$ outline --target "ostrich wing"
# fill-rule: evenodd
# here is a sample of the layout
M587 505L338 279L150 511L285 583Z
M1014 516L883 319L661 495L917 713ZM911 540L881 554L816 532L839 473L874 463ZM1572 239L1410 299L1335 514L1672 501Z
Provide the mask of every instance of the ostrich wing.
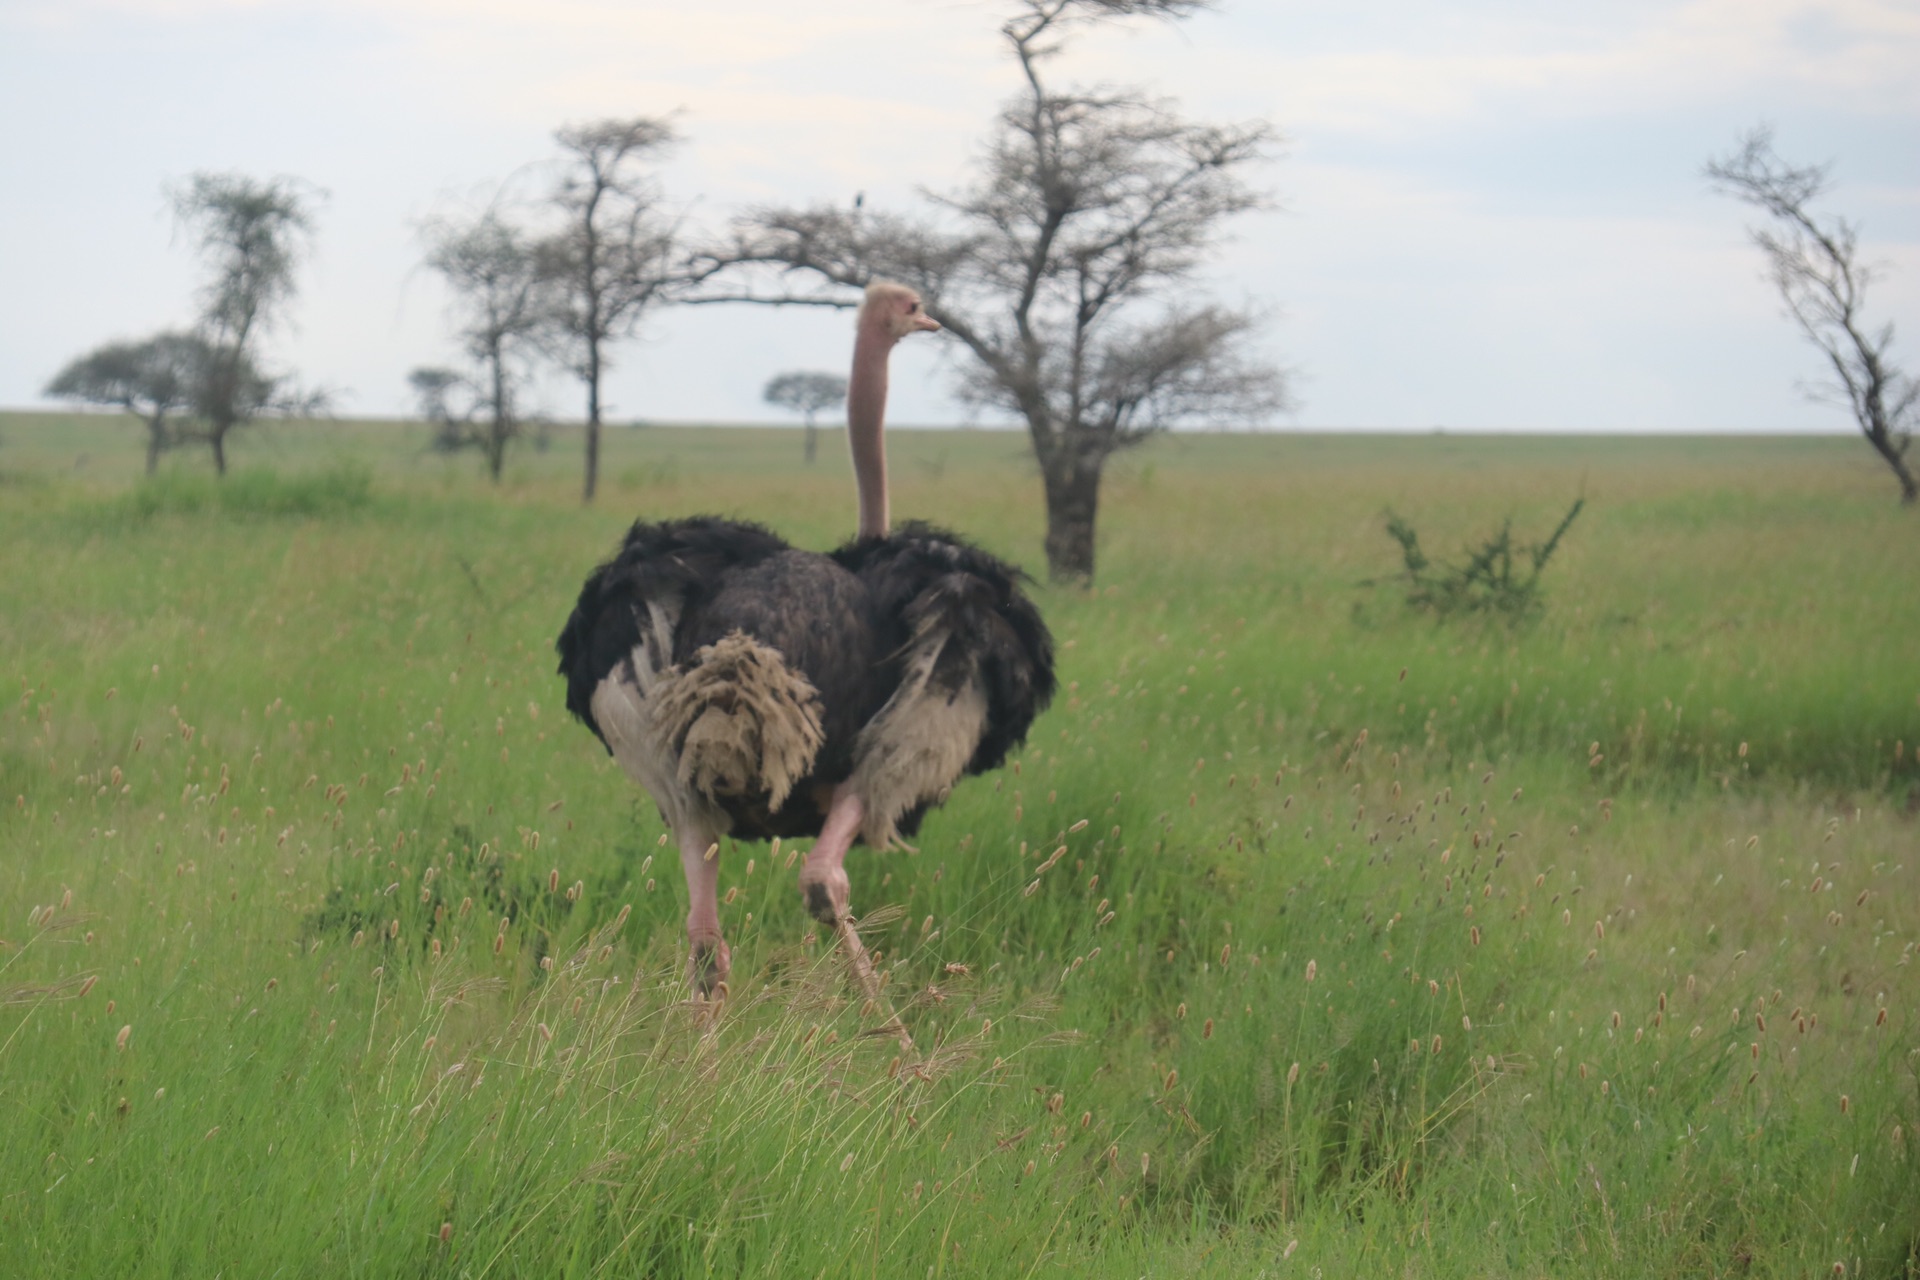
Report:
M910 832L927 804L937 802L959 776L996 768L1024 736L1055 690L1051 637L1034 606L1021 591L1024 573L950 534L913 522L885 538L863 539L836 551L832 557L858 576L871 592L893 696L862 732L856 776L872 775L868 840L878 844L891 835L894 821Z

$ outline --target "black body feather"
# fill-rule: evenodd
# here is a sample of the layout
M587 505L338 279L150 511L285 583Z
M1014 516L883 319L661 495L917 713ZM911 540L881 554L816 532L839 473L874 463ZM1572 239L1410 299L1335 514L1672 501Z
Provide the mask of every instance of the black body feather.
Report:
M914 522L885 537L856 540L827 555L795 549L760 525L711 517L634 524L616 555L589 575L557 643L569 710L601 737L590 707L595 688L647 639L650 602L679 607L671 654L653 655L659 667L686 665L700 648L738 631L780 652L788 666L808 678L820 696L824 740L809 776L777 813L749 797L725 805L737 837L817 835L828 789L852 775L859 733L897 690L914 637L938 627L949 634L930 683L953 693L976 674L989 704L985 730L964 771L970 775L997 767L1020 742L1055 690L1051 637L1037 610L1021 591L1025 573L945 531ZM911 835L925 806L902 815L898 829Z

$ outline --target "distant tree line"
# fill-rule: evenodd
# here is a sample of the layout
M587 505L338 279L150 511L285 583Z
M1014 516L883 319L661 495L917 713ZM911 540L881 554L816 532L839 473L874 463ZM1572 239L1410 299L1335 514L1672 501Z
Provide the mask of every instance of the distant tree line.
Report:
M679 139L670 120L642 116L569 125L554 133L558 154L540 195L431 219L421 230L426 265L445 282L459 363L412 370L408 380L439 449L479 451L497 480L510 449L528 430L525 387L542 364L571 372L585 392L584 501L597 491L606 370L652 309L671 304L743 303L851 307L873 278L910 283L963 350L957 388L963 402L1011 413L1026 424L1044 482L1048 564L1056 579L1091 579L1099 483L1108 457L1180 422L1259 418L1286 405L1285 378L1257 349L1253 316L1201 298L1196 277L1233 215L1262 205L1244 174L1272 150L1268 124L1195 124L1141 90L1060 87L1048 69L1077 29L1130 18L1177 20L1208 7L1207 0L1014 0L1001 32L1024 86L1002 109L970 177L914 214L863 211L860 199L840 206L750 209L720 231L689 230L653 176L657 161ZM291 181L197 174L173 199L210 272L195 326L89 352L54 379L49 393L123 407L146 423L150 462L187 439L206 440L223 471L227 436L247 420L290 405L290 383L263 370L258 343L292 301L295 265L310 241L315 194ZM810 461L817 417L844 401L844 378L798 370L769 382L764 398L803 415Z
M671 120L640 116L567 125L553 134L557 150L537 197L509 200L504 189L479 210L433 217L420 228L425 264L445 282L459 363L414 369L408 377L437 449L478 451L497 482L513 444L538 427L523 404L529 380L542 365L571 373L585 393L584 501L593 501L598 481L606 372L657 306L731 303L850 307L874 278L911 284L957 346L956 390L962 402L1010 415L1024 424L1042 477L1048 569L1056 580L1092 579L1101 481L1111 456L1181 423L1261 420L1289 407L1287 378L1259 342L1255 314L1207 299L1199 281L1233 217L1265 204L1247 174L1271 154L1277 137L1267 123L1198 124L1141 89L1061 85L1052 70L1074 34L1093 24L1139 18L1176 21L1208 7L1208 0L1006 0L1013 15L999 27L1021 87L999 110L977 159L956 186L910 211L870 211L863 202L750 208L719 229L690 229L654 176L658 161L679 139ZM168 195L206 273L192 326L93 349L54 377L48 394L124 408L145 423L149 471L167 449L205 442L223 474L230 433L266 413L314 412L324 401L262 364L261 339L286 317L321 193L293 179L198 174ZM1917 487L1905 460L1920 392L1889 356L1892 327L1868 328L1860 315L1868 271L1856 261L1853 225L1814 217L1808 204L1826 188L1826 170L1785 166L1761 132L1707 171L1720 187L1764 209L1772 223L1755 234L1794 319L1830 361L1837 391L1913 502ZM793 371L766 384L764 399L804 416L806 459L814 457L816 417L842 403L846 382L835 374Z

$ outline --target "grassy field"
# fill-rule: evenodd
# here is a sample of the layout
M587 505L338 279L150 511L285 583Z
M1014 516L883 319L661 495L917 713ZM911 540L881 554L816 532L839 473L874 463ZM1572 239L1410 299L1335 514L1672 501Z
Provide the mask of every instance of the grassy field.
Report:
M715 1027L682 1004L684 890L655 811L564 711L550 647L582 576L637 514L740 513L822 548L852 527L851 478L834 441L803 471L797 431L615 430L598 508L577 505L578 440L519 456L496 491L468 460L429 455L419 426L335 424L265 428L235 448L237 474L216 487L195 455L142 483L137 429L109 418L11 414L0 421L0 1271L30 1276L515 1275L1920 1276L1920 823L1920 571L1914 523L1857 440L1222 436L1167 438L1116 463L1105 493L1096 589L1036 591L1061 644L1062 696L1006 771L962 785L909 851L853 856L853 900L920 1051L902 1060L800 908L790 848L723 851L736 994ZM1434 621L1403 606L1381 513L1391 506L1446 555L1500 525L1539 538L1579 494L1589 504L1545 576L1545 610L1528 626ZM1039 484L1016 435L932 431L894 435L895 512L963 528L997 552L1039 568Z

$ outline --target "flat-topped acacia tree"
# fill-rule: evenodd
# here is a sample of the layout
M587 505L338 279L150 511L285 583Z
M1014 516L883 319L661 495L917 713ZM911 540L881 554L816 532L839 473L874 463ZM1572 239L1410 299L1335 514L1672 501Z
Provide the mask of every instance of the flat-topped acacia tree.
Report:
M898 279L919 291L931 315L965 348L959 392L971 405L1012 415L1025 424L1042 474L1047 512L1046 554L1054 580L1091 581L1100 480L1110 456L1178 423L1258 419L1285 407L1283 374L1254 347L1252 315L1199 297L1198 276L1232 216L1263 204L1242 175L1268 153L1276 135L1267 123L1195 124L1139 90L1055 88L1044 73L1076 26L1138 16L1177 19L1207 7L1202 0L1021 0L1000 30L1022 73L1023 90L1004 105L967 183L917 215L885 214L847 207L762 208L741 219L730 243L705 255L708 270L772 269L815 285L773 296L755 286L711 299L840 305L874 278Z
M148 476L155 475L161 454L181 441L179 415L192 409L199 383L210 362L210 348L204 340L190 333L163 332L141 340L109 342L70 361L45 387L47 396L121 408L141 419L147 434L145 469Z
M848 379L843 375L821 371L791 371L776 375L766 384L762 395L766 403L802 414L804 419L803 459L808 464L815 462L817 451L817 418L820 413L838 408L847 401Z

